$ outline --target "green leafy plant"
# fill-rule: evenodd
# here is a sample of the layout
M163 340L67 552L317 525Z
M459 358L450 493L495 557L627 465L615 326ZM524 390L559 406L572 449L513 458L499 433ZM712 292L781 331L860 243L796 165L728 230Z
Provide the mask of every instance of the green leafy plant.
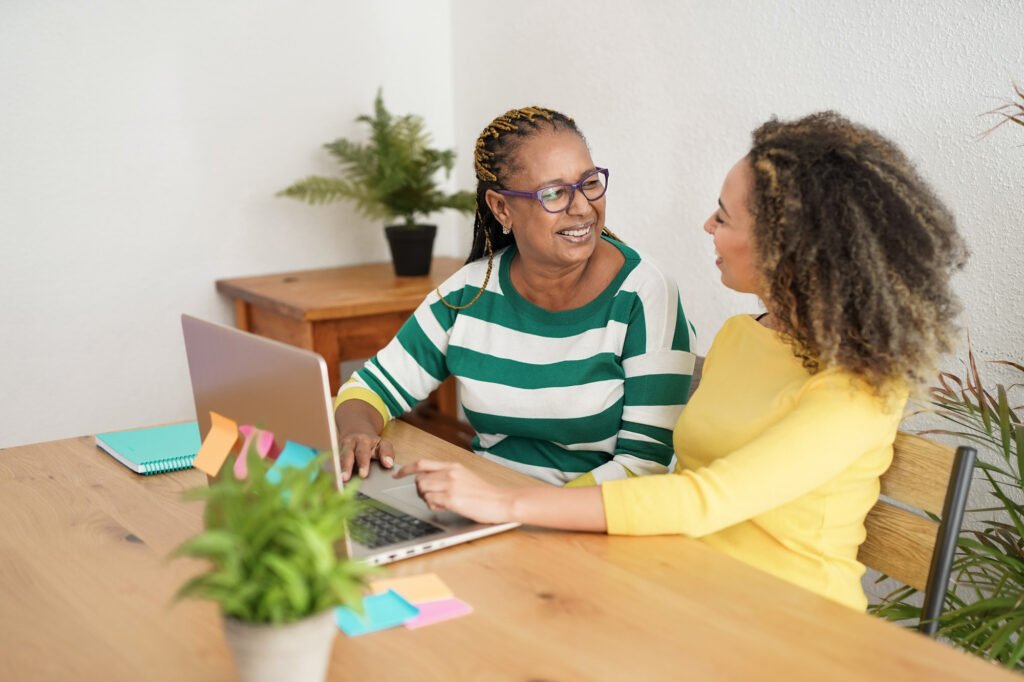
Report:
M175 599L190 597L216 601L226 616L250 623L286 624L343 604L360 609L363 584L372 567L337 555L336 544L346 535L346 523L358 513L357 485L348 485L339 493L330 475L318 475L329 453L320 454L304 467L282 468L279 483L266 477L271 464L250 451L247 456L248 477L240 481L227 471L208 487L186 492L187 499L205 500L204 531L183 543L173 555L207 559L212 566L184 584Z
M370 137L368 142L360 143L341 138L324 145L341 167L341 177L310 176L282 190L278 195L304 200L312 204L321 204L341 200L352 200L359 211L368 218L390 220L400 217L408 226L415 225L417 215L426 215L448 208L467 213L475 211L475 196L466 190L448 194L439 189L436 181L437 173L443 169L447 178L454 165L455 151L434 149L421 117L413 115L394 116L386 108L379 90L375 99L374 116L361 115L355 121L369 125Z
M953 566L953 586L947 593L937 635L963 649L1011 668L1024 670L1024 518L1024 426L1021 421L1022 407L1011 405L1012 397L1024 384L985 386L973 353L970 349L964 378L950 372L940 373L938 384L930 390L930 412L949 424L949 428L931 429L921 432L952 436L959 442L974 443L982 454L976 466L974 492L983 491L984 506L967 511ZM880 616L896 621L920 618L920 608L912 603L917 590L903 586L869 609ZM1020 375L1024 381L1024 365L1006 360L992 361Z

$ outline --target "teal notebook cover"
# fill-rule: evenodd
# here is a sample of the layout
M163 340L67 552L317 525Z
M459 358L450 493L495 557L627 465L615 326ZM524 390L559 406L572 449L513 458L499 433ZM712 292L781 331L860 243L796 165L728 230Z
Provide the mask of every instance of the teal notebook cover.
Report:
M187 423L97 434L96 439L97 446L137 473L148 475L168 471L190 468L201 444L197 421Z

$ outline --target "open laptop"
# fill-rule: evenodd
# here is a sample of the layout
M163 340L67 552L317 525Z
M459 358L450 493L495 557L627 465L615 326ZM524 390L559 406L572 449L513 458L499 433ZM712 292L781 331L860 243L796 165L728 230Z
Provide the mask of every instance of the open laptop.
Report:
M316 353L182 314L182 325L200 435L205 438L211 426L209 414L212 410L241 424L255 424L272 432L281 446L287 440L322 451L332 451L336 484L341 489L339 448L325 361ZM411 479L396 480L375 462L370 474L360 485L360 495L365 497L366 509L350 526L345 550L349 556L375 564L383 564L515 528L518 524L479 524L450 512L434 513L422 502Z

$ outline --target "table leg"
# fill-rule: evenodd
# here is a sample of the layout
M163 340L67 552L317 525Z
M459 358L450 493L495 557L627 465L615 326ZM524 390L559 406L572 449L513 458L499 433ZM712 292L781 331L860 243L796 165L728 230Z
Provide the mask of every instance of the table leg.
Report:
M251 324L249 308L249 304L245 301L237 298L234 302L235 322L236 329L237 328L244 331L251 331Z
M343 326L336 323L313 322L311 326L310 341L310 348L321 355L324 359L327 366L327 371L331 395L336 396L340 388L341 383L340 376L340 366L342 358L342 338L338 330ZM343 359L351 359L347 357Z
M320 353L324 358L326 364L329 383L332 397L337 395L341 385L340 376L340 366L341 362L340 353L336 343L332 346L329 344L322 348L315 348L316 352Z

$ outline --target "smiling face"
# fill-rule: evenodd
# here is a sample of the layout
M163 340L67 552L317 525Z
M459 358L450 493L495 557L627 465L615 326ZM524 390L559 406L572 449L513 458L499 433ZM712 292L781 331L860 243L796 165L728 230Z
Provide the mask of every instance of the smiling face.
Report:
M558 213L549 213L533 198L502 195L492 190L487 192L487 202L495 216L506 227L511 226L519 252L525 265L558 269L586 262L594 252L598 238L604 226L605 196L591 203L577 189L568 210ZM511 190L533 192L555 184L573 184L596 168L584 140L574 132L549 128L541 131L521 143L514 153L515 165L513 172L501 178L503 187Z
M724 285L738 292L762 294L763 278L759 270L754 239L755 220L749 209L754 180L753 170L748 158L744 157L731 168L726 177L721 190L717 208L704 224L704 230L713 237L716 254L716 264L722 272L721 279Z

